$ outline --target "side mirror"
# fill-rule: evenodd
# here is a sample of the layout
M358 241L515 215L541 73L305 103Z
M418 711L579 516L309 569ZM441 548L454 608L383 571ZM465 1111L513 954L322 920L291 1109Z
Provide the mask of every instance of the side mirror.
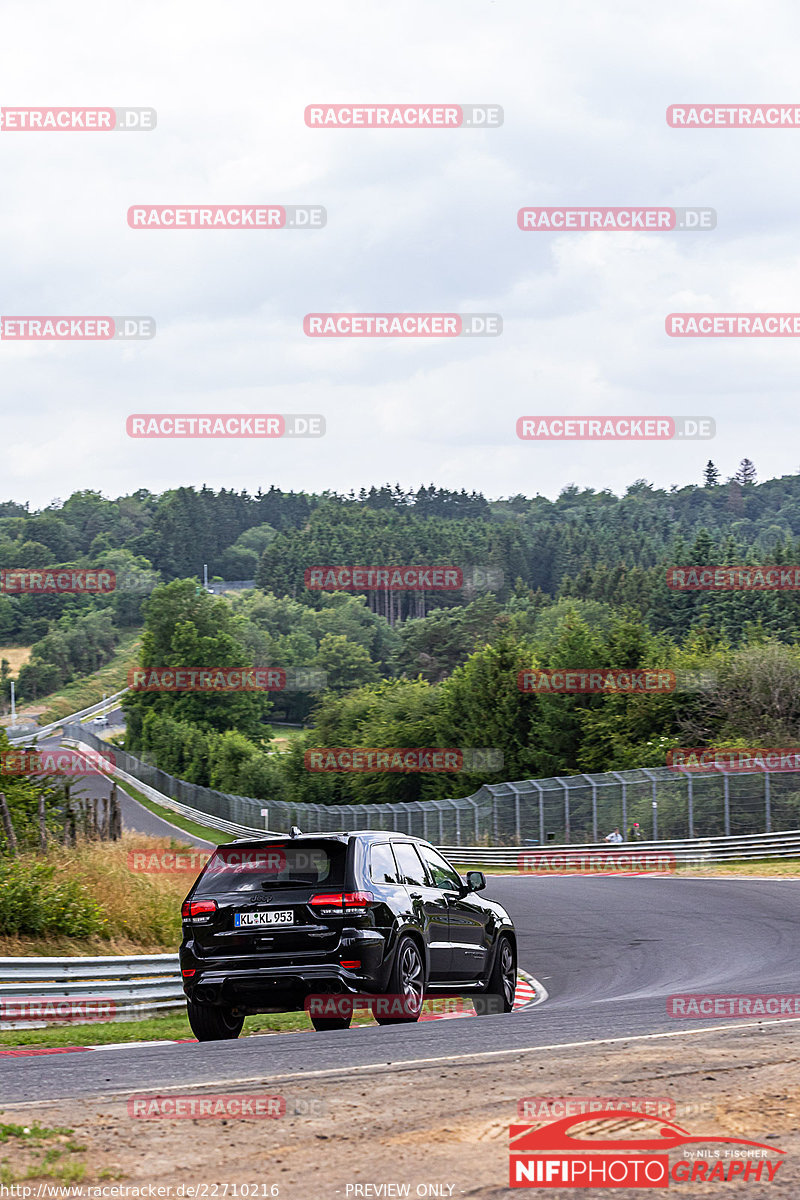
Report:
M474 870L466 873L466 884L468 891L475 892L486 889L486 881L484 873L480 871Z

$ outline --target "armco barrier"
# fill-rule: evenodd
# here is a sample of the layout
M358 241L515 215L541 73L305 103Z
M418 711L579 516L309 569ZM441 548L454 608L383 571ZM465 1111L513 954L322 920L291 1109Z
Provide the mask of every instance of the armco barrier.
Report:
M685 865L754 859L800 858L800 830L786 833L700 839L670 840L615 844L603 842L578 846L549 844L545 846L513 847L470 847L440 846L441 852L455 863L466 866L473 865L504 866L525 871L525 859L532 860L537 856L557 857L564 860L567 868L589 854L634 855L672 855L677 862Z
M46 737L60 729L79 721L84 718L92 716L106 709L123 696L129 689L125 688L94 705L67 716L59 721L53 722L45 726L37 728L24 735L9 739L10 745L19 745L37 738Z
M159 1012L182 1007L185 1002L177 955L162 954L140 956L69 958L0 958L0 1030L39 1027L52 1023L45 1019L5 1019L5 1012L18 1010L22 1001L27 1010L38 1003L46 1009L48 1001L55 1004L65 999L77 1002L110 1001L113 1008L112 1020L133 1020ZM78 1015L74 1023L81 1023Z

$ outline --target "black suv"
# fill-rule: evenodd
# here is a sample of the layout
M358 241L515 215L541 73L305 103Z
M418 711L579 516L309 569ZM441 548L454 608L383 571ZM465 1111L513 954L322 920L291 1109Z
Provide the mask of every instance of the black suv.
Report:
M246 1014L307 1009L315 1029L347 1028L352 1014L329 1015L308 997L360 996L404 998L400 1012L379 1004L372 1010L381 1025L418 1020L425 994L473 993L477 1012L511 1011L516 987L516 938L512 920L500 904L476 895L487 886L482 871L469 871L465 881L431 844L413 837L374 831L234 841L217 849L192 887L182 907L183 931L180 960L191 1028L200 1041L238 1037Z

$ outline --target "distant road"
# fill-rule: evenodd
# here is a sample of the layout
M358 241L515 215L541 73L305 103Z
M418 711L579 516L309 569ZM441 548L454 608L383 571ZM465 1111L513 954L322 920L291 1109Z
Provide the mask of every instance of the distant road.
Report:
M118 796L121 806L123 830L161 837L174 837L187 844L202 848L216 845L216 842L203 840L182 830L156 815L130 797L118 785ZM74 794L88 798L109 797L111 789L110 778L98 773L91 773L75 779ZM86 724L98 735L111 728L117 731L125 727L124 716L120 710L115 710L109 717L110 727L95 726L92 721ZM43 747L55 749L61 745L61 737L55 736L38 743Z

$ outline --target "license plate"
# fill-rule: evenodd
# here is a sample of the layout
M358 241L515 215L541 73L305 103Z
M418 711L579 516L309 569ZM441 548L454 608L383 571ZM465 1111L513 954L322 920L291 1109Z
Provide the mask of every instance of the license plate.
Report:
M255 911L235 913L234 924L236 928L271 926L292 924L294 920L293 910L272 910L268 911Z

